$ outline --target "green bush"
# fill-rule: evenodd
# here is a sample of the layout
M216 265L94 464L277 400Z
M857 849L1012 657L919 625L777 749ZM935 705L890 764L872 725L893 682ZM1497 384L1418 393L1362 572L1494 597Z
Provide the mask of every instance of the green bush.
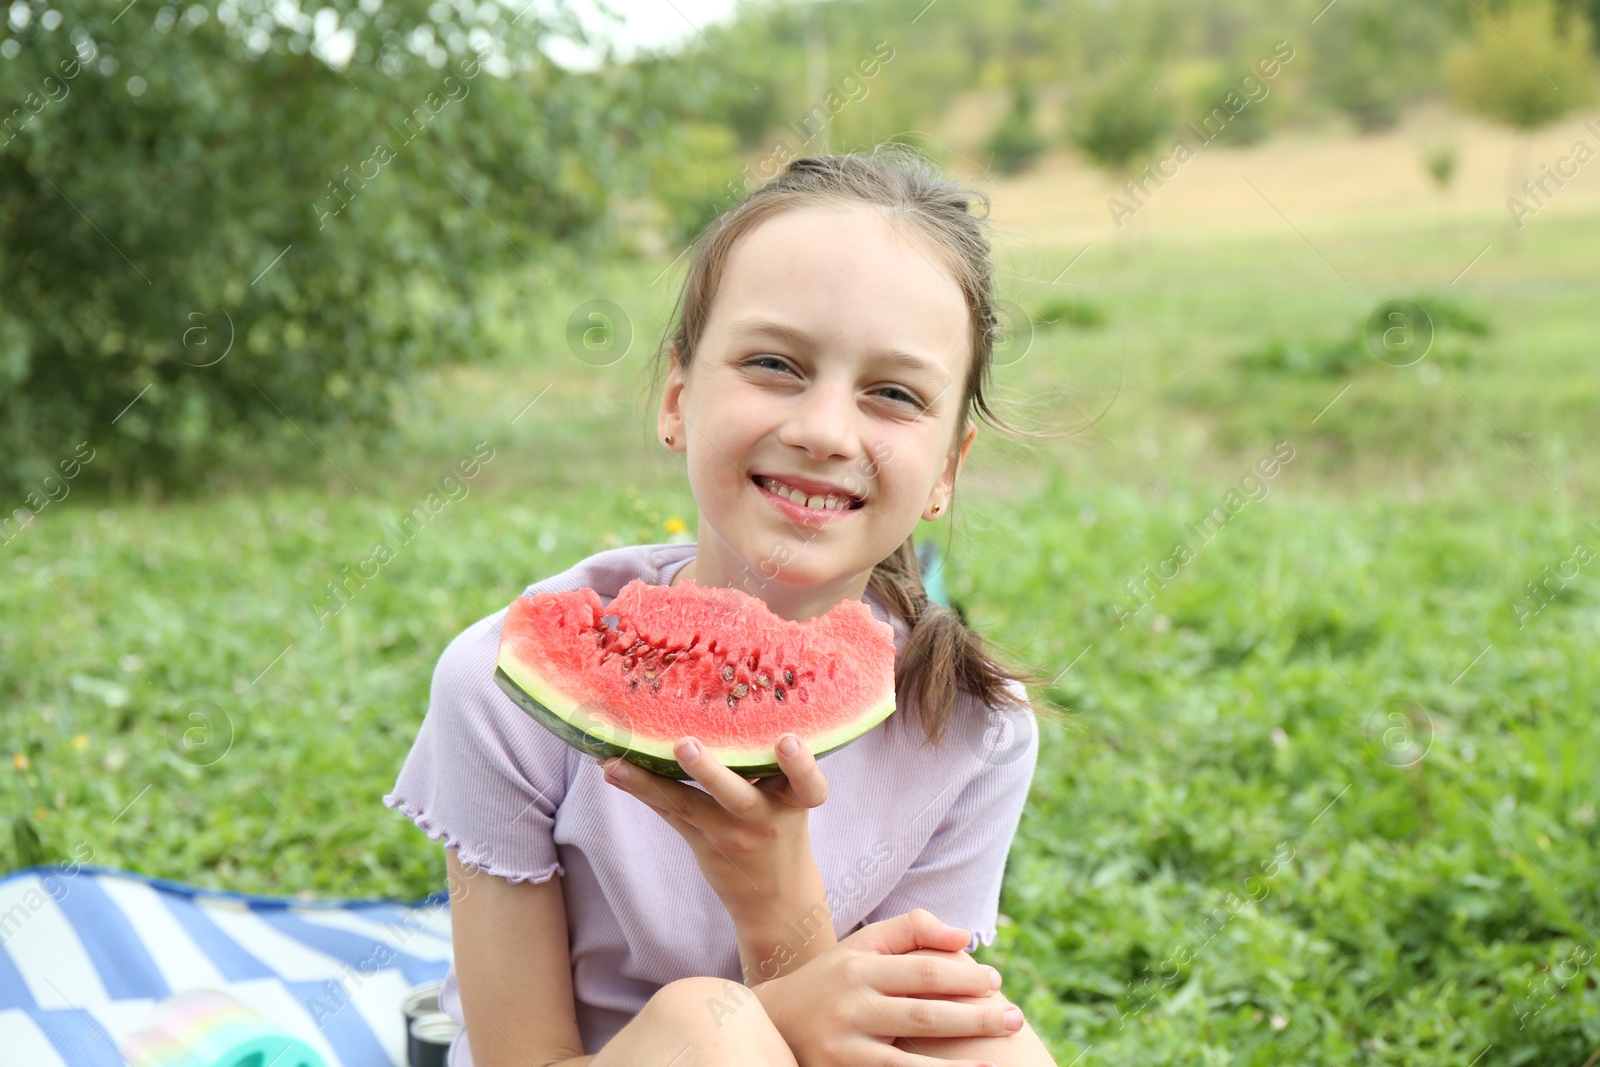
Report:
M1276 106L1273 101L1277 95L1277 86L1270 81L1264 82L1257 76L1255 81L1265 87L1268 95L1259 99L1245 97L1247 104L1237 113L1225 110L1231 117L1213 136L1216 141L1224 144L1245 145L1258 143L1266 138L1270 131ZM1223 68L1203 83L1190 102L1194 114L1201 116L1211 115L1231 93L1242 97L1239 75L1231 72L1233 68ZM1247 64L1242 63L1234 65L1239 69L1247 69Z
M1072 110L1067 129L1067 137L1098 165L1115 173L1124 173L1155 148L1173 124L1173 107L1170 98L1152 86L1137 72L1122 68L1090 91Z
M1104 306L1094 300L1073 296L1060 296L1052 299L1040 306L1033 316L1036 328L1044 328L1058 323L1081 329L1097 329L1105 324L1107 317Z
M1429 6L1414 4L1389 4L1379 0L1343 0L1326 11L1317 22L1318 45L1311 72L1314 91L1352 118L1362 132L1374 132L1394 127L1406 102L1434 82L1438 49L1447 36L1441 17Z
M1529 0L1504 13L1501 26L1479 21L1471 46L1456 54L1448 72L1457 99L1468 108L1492 120L1522 131L1542 127L1595 98L1595 72L1588 48L1593 29L1580 11L1567 11L1565 16L1547 0Z
M1005 174L1015 174L1027 168L1045 148L1046 142L1034 127L1034 98L1031 88L1024 83L1015 87L1012 105L985 145L986 150L992 154L995 167Z
M1385 323L1376 321L1369 315L1345 337L1317 339L1295 339L1271 338L1247 350L1238 358L1237 365L1246 372L1328 378L1346 376L1378 363L1376 349L1382 346L1381 336ZM1486 315L1457 298L1440 294L1423 294L1409 301L1422 311L1426 324L1404 320L1408 330L1432 330L1424 353L1414 353L1417 363L1425 359L1439 365L1461 367L1476 362L1476 354L1467 342L1468 337L1487 337L1492 331ZM1397 353L1402 361L1408 356Z
M605 238L611 192L643 183L638 166L663 139L650 113L673 99L672 86L639 86L640 75L576 75L552 64L532 43L538 20L472 7L470 17L424 0L388 1L372 15L356 0L322 7L356 37L351 61L340 71L313 55L311 16L285 28L255 4L226 5L228 24L205 6L134 8L122 14L84 0L62 0L50 17L31 17L15 36L21 49L0 64L0 100L24 104L0 118L0 380L0 489L6 501L36 489L82 441L95 451L80 477L91 484L146 480L173 488L200 482L229 453L284 450L320 463L311 443L345 429L389 426L395 386L418 368L482 353L485 335L475 311L485 278L542 261L551 276L555 248L576 261ZM520 70L506 78L468 46L468 31L485 32Z

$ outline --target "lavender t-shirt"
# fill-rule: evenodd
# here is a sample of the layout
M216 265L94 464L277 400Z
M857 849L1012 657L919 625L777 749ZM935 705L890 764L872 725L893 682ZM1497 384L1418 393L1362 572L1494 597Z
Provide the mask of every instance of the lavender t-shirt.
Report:
M694 975L742 980L733 921L702 875L685 840L652 809L605 781L598 762L553 735L510 700L492 681L505 608L467 627L444 651L433 674L429 709L386 805L399 810L473 867L518 883L562 875L577 1021L586 1053L596 1053L667 983ZM904 706L861 738L819 759L830 796L809 814L809 835L839 939L861 926L924 907L946 923L974 931L968 950L993 942L1004 863L1027 796L1039 748L1034 716L1024 705L986 708L962 689L950 727L937 748L928 745L919 722L890 723L907 713ZM528 588L528 594L592 588L607 602L631 579L665 586L696 554L696 544L637 545L604 551ZM899 651L909 630L870 590L863 600L876 617L892 626ZM441 1001L446 1013L463 1019L453 967ZM452 1047L451 1065L465 1067L472 1062L464 1029ZM792 949L808 937L806 926L794 925ZM1014 683L1011 691L1023 702L1026 690Z

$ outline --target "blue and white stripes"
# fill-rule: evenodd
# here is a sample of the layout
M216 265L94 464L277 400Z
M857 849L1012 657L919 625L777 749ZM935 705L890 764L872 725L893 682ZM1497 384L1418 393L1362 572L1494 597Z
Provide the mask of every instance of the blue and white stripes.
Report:
M407 988L444 977L451 955L448 905L442 894L413 905L389 901L310 903L208 891L106 869L73 866L31 868L0 878L0 1062L26 1067L126 1067L116 1044L144 1026L160 999L197 988L224 992L318 1050L329 1063L349 1067L404 1067L407 1056L400 1004Z

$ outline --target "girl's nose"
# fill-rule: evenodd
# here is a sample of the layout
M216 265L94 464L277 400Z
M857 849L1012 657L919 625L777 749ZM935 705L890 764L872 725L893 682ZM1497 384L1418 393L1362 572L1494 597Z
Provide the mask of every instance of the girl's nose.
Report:
M804 449L812 459L823 460L837 456L848 457L856 454L856 413L853 388L847 380L831 378L816 381L801 394L780 429L779 438L784 444Z

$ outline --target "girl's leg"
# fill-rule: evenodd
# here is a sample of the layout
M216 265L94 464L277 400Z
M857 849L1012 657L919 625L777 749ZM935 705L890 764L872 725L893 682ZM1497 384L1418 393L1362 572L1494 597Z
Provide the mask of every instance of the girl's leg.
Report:
M709 977L695 977L672 982L658 991L643 1008L592 1060L591 1067L797 1067L795 1058L767 1015L754 992L740 983Z

